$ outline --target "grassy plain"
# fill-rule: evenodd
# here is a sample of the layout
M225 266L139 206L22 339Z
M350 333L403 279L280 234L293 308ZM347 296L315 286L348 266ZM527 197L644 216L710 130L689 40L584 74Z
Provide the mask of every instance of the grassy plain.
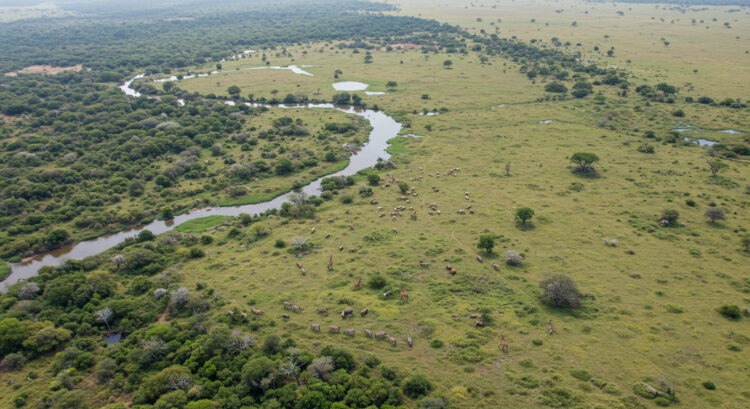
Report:
M269 95L271 89L332 96L333 70L342 69L341 79L366 82L377 92L391 79L400 85L388 95L363 97L410 125L402 133L414 133L425 138L399 138L391 150L400 167L387 173L416 187L419 196L410 198L418 220L381 218L369 198L356 199L354 205L343 205L335 199L319 208L320 221L267 222L272 236L255 243L225 239L226 228L217 229L211 260L190 261L181 268L188 286L205 281L234 307L248 309L250 305L266 310L259 333L284 332L306 347L317 348L333 342L364 354L374 353L406 372L428 373L437 383L438 391L459 407L516 407L553 406L563 401L584 407L633 407L620 400L633 398L632 385L648 377L663 379L676 390L682 407L744 407L750 403L746 351L750 344L745 317L739 322L723 319L715 310L725 303L749 306L748 255L738 243L748 227L748 162L742 159L728 160L729 170L712 179L706 165L707 148L644 139L642 131L653 130L660 139L680 124L670 113L681 107L688 114L679 120L705 128L699 136L739 144L747 135L715 132L724 129L750 130L746 111L692 104L645 104L638 95L622 98L603 88L604 103L591 99L537 103L544 84L532 84L507 60L491 57L491 64L481 65L475 54L426 56L417 51L373 52L373 64L363 64L363 55L326 47L322 54L289 47L295 59L274 57L271 65L309 64L313 78L282 71L245 71L180 82L181 89L217 94L230 85L240 85L244 94ZM572 276L586 295L581 312L556 312L539 302L538 282L554 272ZM354 281L383 274L396 295L401 284L409 291L410 303L382 297L383 289L353 289ZM297 236L307 236L317 247L300 260L309 274L300 276L293 253L273 246L278 238L287 242ZM602 159L593 178L574 173L567 158L576 151L595 151ZM402 204L396 186L375 188L375 196L386 210ZM310 332L311 322L357 329L355 338ZM345 301L370 310L368 317L342 322L337 313ZM684 226L665 229L656 224L663 209L677 208ZM495 233L500 243L494 254L486 255L475 248L479 234ZM383 330L400 339L397 348L364 337L361 329ZM537 212L530 227L520 227L514 220L515 208L530 206ZM523 267L506 267L502 254L512 248L527 257ZM702 214L712 205L727 212L727 221L711 224ZM303 312L283 321L282 300L304 306ZM468 314L486 311L489 325L477 330ZM435 116L408 115L410 111L446 107L449 112ZM581 369L589 372L601 387L571 375ZM498 350L501 333L511 345L508 355ZM261 59L256 57L227 65L247 68ZM655 154L639 153L636 147L651 142ZM320 318L314 307L327 305L332 315ZM436 203L443 214L429 215L426 205ZM708 379L720 386L713 392L700 385ZM546 324L551 319L558 333L549 337ZM459 270L455 278L446 274L446 263ZM403 342L409 333L416 339L412 349ZM330 254L334 259L334 271L324 269ZM339 252L338 246L358 248L357 253ZM458 215L470 203L476 214ZM618 247L605 246L604 239L617 239ZM453 69L442 68L444 59L454 60ZM650 400L634 398L647 407L656 407ZM504 176L506 163L511 162L511 177ZM454 167L461 168L456 177L446 175ZM489 265L494 261L502 266L498 273ZM441 340L444 346L431 348L433 340Z

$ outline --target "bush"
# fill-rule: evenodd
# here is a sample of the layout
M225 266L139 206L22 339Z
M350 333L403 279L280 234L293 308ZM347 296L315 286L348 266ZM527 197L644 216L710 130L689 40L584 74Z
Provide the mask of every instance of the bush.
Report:
M542 301L556 307L566 307L575 308L579 307L579 302L580 294L574 281L570 277L561 274L550 277L539 284L543 291Z
M387 281L383 276L379 275L374 275L368 279L368 287L372 289L382 289L387 283Z
M666 220L669 224L670 225L675 225L677 222L679 218L679 213L677 210L671 209L664 209L661 215L661 219L659 220Z
M22 355L17 353L10 353L4 357L0 363L0 369L11 371L16 371L22 369L26 362L26 358Z
M549 83L545 86L545 90L546 92L555 93L565 93L568 91L567 87L563 84L559 82L554 81Z
M378 174L374 173L369 173L367 176L368 183L371 185L376 186L380 183L380 177Z
M281 239L277 239L274 245L277 248L283 248L286 246L286 242L285 241Z
M726 218L725 213L722 208L717 208L711 207L706 210L705 215L706 217L710 219L713 224L716 220L725 220Z
M741 314L739 306L726 304L721 306L718 310L719 313L726 318L736 320L740 318Z
M713 381L709 380L702 382L702 386L706 389L709 390L715 390L716 388L716 387Z
M592 377L592 376L588 371L580 369L574 369L570 371L571 376L572 376L577 379L583 381L589 381Z
M411 376L404 382L403 389L404 393L409 397L413 399L429 394L432 390L433 386L430 382L424 375L419 374L415 374Z
M438 339L434 339L430 341L429 345L433 348L440 348L444 345L443 341L442 341Z
M365 364L371 368L373 368L377 367L380 363L380 361L376 356L372 355L368 355L365 359Z
M676 117L683 117L685 116L685 112L681 109L679 109L677 110L672 112L672 115Z
M642 153L644 153L651 154L655 152L654 148L652 145L648 144L643 144L639 146L637 150Z

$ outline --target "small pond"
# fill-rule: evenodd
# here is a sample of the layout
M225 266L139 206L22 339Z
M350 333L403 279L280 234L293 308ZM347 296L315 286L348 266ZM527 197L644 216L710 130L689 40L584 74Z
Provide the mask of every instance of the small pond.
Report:
M368 88L369 85L361 82L351 81L346 81L342 82L337 82L332 84L334 89L338 91L362 91Z

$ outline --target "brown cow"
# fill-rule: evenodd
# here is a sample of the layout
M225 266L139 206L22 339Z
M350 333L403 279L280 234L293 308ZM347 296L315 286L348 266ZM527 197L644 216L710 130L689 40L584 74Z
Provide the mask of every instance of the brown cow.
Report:
M340 328L339 327L335 325L331 325L330 327L329 325L329 330L332 334L334 332L338 333L340 332Z
M314 323L312 324L311 325L311 329L314 331L320 331L320 324L316 324Z
M341 313L342 319L344 319L348 316L349 316L353 315L354 311L352 307L346 307Z
M327 314L328 312L327 308L325 307L317 307L316 310L318 313L323 314Z
M361 311L360 313L361 317L365 317L368 313L370 311L366 308L362 310Z
M265 312L263 310L259 310L252 307L251 308L251 312L256 315L261 315Z

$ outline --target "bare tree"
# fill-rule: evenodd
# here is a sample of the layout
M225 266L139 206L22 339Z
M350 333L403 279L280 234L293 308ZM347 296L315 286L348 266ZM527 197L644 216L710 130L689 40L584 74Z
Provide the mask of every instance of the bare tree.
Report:
M231 334L227 346L230 349L239 352L244 350L253 346L254 342L254 337L239 330L234 330Z
M576 284L571 278L565 275L559 274L560 275L555 275L541 282L540 285L543 291L543 300L548 303L556 307L563 307L578 308L580 295Z
M333 359L330 357L322 357L318 358L315 358L312 362L308 367L308 371L310 375L322 379L326 380L328 376L333 370Z
M184 306L189 300L190 294L189 290L185 287L179 287L178 289L170 293L170 302L175 305L180 306Z
M281 375L288 377L292 379L296 382L298 386L302 386L299 377L300 367L297 362L298 350L290 347L290 354L286 363L282 364L279 370Z
M506 252L505 257L506 264L511 265L518 266L516 265L521 265L523 261L523 256L517 252L513 250L510 250Z
M18 298L26 300L34 298L36 296L40 289L37 283L33 282L27 282L19 287L17 292Z
M308 238L303 236L298 236L300 237L293 237L291 241L293 246L300 250L305 248Z
M125 257L122 255L115 255L111 260L111 262L115 265L116 269L121 269L119 268L123 265L125 261Z
M110 331L110 327L108 322L111 317L112 317L113 313L111 309L107 307L102 309L95 312L95 317L96 321L100 322L104 322L107 327L108 331Z
M190 376L181 375L172 377L168 380L168 384L169 388L173 391L180 390L187 392L190 388L192 384Z

